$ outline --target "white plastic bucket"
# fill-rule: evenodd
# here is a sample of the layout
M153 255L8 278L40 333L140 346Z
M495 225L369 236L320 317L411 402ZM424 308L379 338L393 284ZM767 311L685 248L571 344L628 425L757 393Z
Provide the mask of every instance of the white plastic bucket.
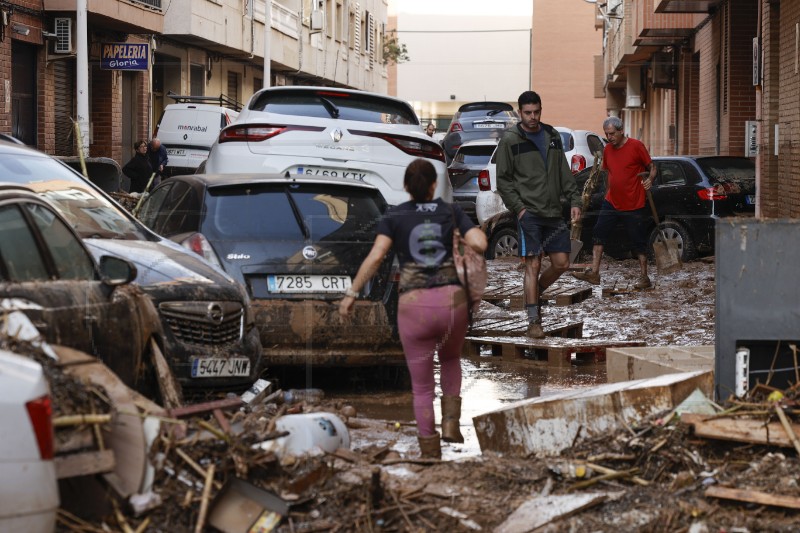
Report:
M272 451L280 456L285 454L298 455L311 451L317 448L325 452L333 452L339 448L350 448L349 432L344 422L335 414L324 412L309 413L286 415L279 418L276 422L276 431L284 431L289 432L288 436L260 443L262 449Z

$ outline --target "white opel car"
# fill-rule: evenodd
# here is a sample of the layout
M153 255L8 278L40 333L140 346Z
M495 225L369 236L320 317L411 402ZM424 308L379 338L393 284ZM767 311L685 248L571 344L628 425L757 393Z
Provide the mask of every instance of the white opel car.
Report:
M287 174L295 176L336 177L365 182L377 186L389 205L397 205L410 199L403 186L404 170L413 159L422 158L430 160L436 169L438 178L435 196L452 202L452 192L442 147L423 132L416 114L407 102L392 97L355 90L321 87L287 86L263 89L253 95L235 122L222 130L205 163L204 172L210 174L255 173Z
M54 461L54 443L49 390L41 365L31 359L0 349L0 413L0 427L4 428L0 435L0 531L33 533L54 531L59 498Z

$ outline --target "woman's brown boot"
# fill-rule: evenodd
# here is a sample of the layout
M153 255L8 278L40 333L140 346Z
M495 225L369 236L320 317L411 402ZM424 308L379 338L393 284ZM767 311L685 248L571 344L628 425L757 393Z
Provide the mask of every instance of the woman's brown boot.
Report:
M437 432L429 436L418 436L419 445L422 458L426 458L441 459L441 449L440 436Z
M461 401L461 397L457 396L441 396L441 402L442 420L441 424L442 430L442 439L447 442L464 443L464 438L460 431Z

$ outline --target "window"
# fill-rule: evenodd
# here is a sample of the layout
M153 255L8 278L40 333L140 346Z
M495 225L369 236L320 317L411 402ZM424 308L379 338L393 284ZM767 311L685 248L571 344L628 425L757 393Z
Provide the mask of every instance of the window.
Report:
M657 166L659 184L664 185L685 185L685 177L680 163L675 161L662 161Z
M332 0L326 0L325 14L327 18L325 27L326 35L330 38L334 38L335 29L336 3Z
M332 114L331 104L338 111L340 119L376 123L417 124L417 119L412 109L401 103L388 99L366 95L356 95L326 91L322 94L314 90L289 90L272 93L261 93L257 99L250 104L250 109L272 113L299 116L323 118L331 118Z
M93 262L77 239L57 216L52 211L45 207L37 204L27 204L26 208L31 215L49 249L57 270L60 279L77 280L95 280L95 271Z
M349 48L357 50L359 45L360 27L360 22L356 19L358 19L357 12L351 8L348 17L348 40Z
M303 241L306 230L313 241L326 241L371 242L374 238L374 230L382 211L383 203L374 191L357 188L329 186L325 185L292 183L293 184L218 187L210 190L207 201L208 215L203 222L202 233L215 240L224 240L235 236L238 241L250 239L254 240Z
M455 156L454 162L462 163L466 165L487 166L494 151L496 147L495 145L488 146L462 147Z
M200 96L205 95L205 66L193 64L190 67L190 94Z
M338 42L347 42L347 19L345 11L345 7L342 0L336 0L336 4L335 29L336 33L335 37Z
M21 282L39 280L47 280L49 276L47 268L39 250L36 240L20 210L15 206L2 206L0 210L0 257L5 267L4 277L11 281Z

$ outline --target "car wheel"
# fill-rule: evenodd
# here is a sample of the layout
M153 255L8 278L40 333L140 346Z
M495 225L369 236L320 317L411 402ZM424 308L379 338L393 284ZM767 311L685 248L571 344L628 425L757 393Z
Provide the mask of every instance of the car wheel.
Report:
M499 230L491 237L487 253L487 259L494 259L500 257L519 257L519 243L517 231L511 228L506 227Z
M651 259L654 258L653 247L653 243L660 238L660 233L663 232L665 239L677 242L677 247L680 253L681 261L689 261L697 257L697 251L693 241L688 231L682 224L672 221L662 222L662 223L651 231L648 243L648 254Z

